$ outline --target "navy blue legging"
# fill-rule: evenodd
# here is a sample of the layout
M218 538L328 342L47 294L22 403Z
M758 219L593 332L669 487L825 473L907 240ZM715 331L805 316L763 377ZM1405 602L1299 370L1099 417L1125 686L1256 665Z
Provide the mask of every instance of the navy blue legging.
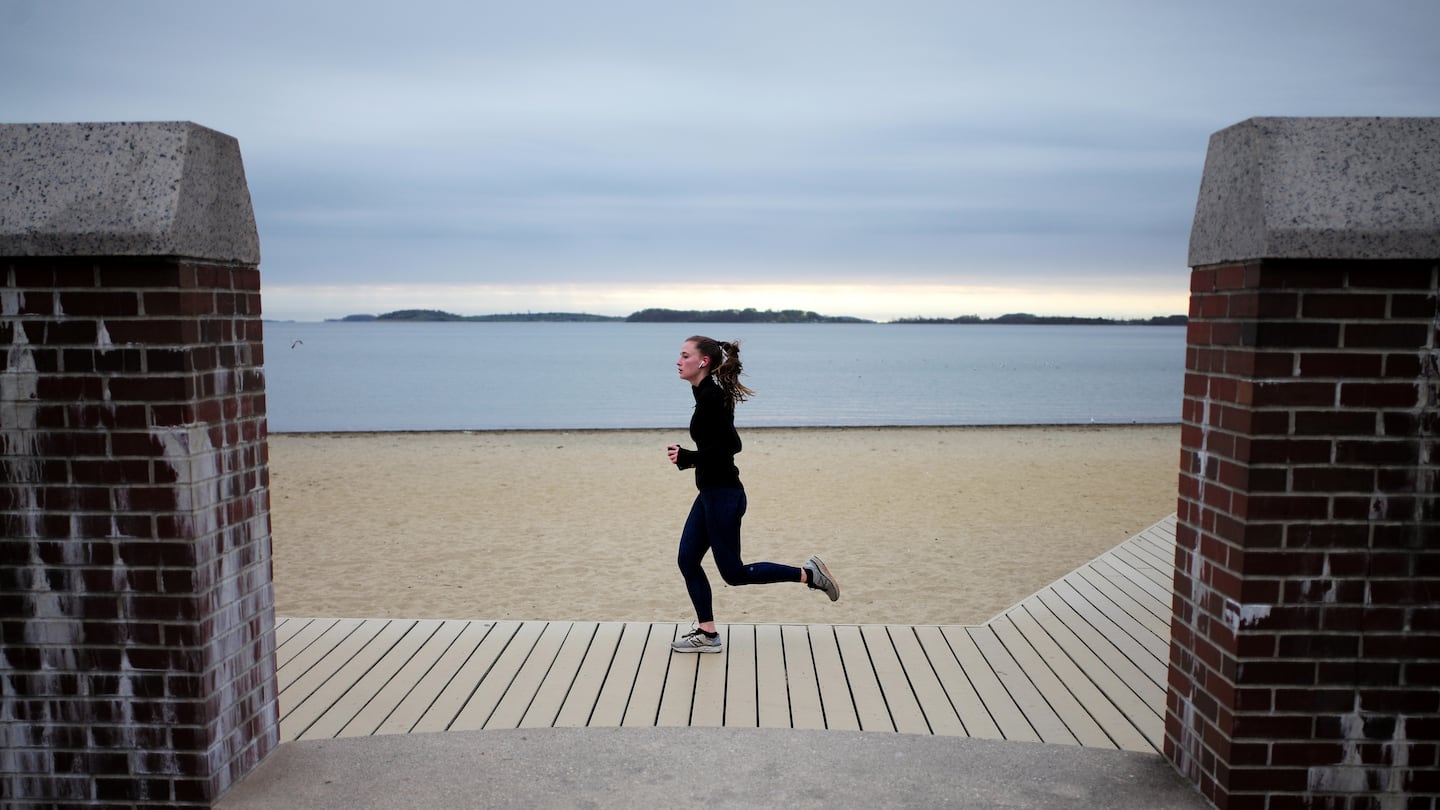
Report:
M745 492L742 488L703 489L698 493L685 524L678 551L678 565L685 579L688 592L700 623L713 622L712 591L701 562L706 552L711 551L717 567L727 585L735 586L800 581L801 569L771 562L742 563L740 530L747 503Z

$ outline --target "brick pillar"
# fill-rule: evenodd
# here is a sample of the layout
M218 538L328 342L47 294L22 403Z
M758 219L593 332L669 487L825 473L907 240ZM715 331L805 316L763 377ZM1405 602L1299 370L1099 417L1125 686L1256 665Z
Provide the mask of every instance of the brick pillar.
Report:
M1436 491L1440 441L1440 119L1253 119L1217 133L1211 138L1191 242L1191 302L1184 403L1171 667L1166 717L1166 755L1218 808L1440 808L1440 517Z
M0 339L6 354L0 389L0 728L0 803L8 807L140 803L209 805L278 744L258 241L236 140L192 124L0 125Z

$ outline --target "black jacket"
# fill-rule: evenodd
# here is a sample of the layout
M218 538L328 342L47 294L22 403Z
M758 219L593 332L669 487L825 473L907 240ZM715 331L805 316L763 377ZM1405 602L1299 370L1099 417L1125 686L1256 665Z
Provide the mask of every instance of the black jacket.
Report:
M695 407L689 426L689 432L697 450L679 449L676 465L681 470L694 468L697 489L723 488L742 488L738 470L734 463L734 456L742 450L742 443L734 425L733 407L727 406L723 390L712 378L707 377L697 386L692 387Z

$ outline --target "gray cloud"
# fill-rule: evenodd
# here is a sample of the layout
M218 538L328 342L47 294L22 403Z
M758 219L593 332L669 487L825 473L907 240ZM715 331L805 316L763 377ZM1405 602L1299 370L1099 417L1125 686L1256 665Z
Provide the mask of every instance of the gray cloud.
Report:
M1185 246L1207 140L1211 132L1254 115L1436 115L1440 104L1440 54L1429 40L1440 27L1440 7L1432 2L1215 2L1200 4L1030 2L988 5L961 2L509 3L248 2L244 4L86 0L52 3L10 1L0 33L0 89L8 121L192 120L239 137L260 222L267 278L298 284L338 284L397 280L505 284L612 278L617 282L667 279L688 267L723 269L732 281L918 278L975 282L1002 268L1009 282L1083 272L1173 277L1183 289Z

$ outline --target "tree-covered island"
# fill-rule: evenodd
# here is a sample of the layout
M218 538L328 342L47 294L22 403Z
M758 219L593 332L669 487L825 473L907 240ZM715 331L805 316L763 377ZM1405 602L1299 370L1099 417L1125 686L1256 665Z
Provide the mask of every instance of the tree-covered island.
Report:
M344 322L618 322L641 323L697 323L870 324L876 321L847 316L825 316L812 311L737 309L715 310L678 310L649 308L621 317L566 312L519 313L464 316L439 310L421 309L400 310L378 315L356 314L337 319ZM1025 313L1013 313L991 318L969 315L952 318L902 318L891 322L899 324L947 324L1057 325L1185 326L1188 320L1186 315L1159 316L1146 319L1118 319L1063 316L1041 316Z

